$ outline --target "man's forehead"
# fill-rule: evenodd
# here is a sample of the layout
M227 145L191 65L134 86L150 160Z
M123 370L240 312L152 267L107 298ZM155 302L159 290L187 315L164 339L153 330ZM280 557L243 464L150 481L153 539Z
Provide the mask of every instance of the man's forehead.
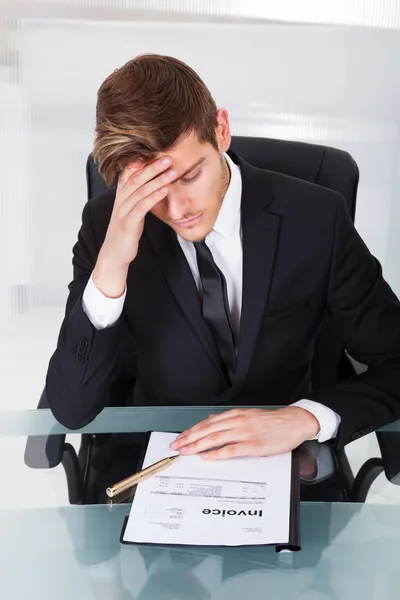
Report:
M200 165L205 161L206 157L204 152L199 152L189 154L191 155L179 154L175 154L173 150L169 152L161 153L156 158L162 158L163 156L167 156L171 158L172 162L171 167L175 169L180 177L182 177Z

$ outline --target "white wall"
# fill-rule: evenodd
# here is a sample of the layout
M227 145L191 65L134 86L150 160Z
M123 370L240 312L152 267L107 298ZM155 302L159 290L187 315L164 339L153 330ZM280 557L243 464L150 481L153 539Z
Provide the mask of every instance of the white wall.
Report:
M31 225L30 268L26 273L26 260L22 261L21 282L28 285L26 301L32 310L62 305L70 272L70 248L74 242L85 197L84 160L91 148L96 92L103 79L116 67L137 54L150 51L176 55L191 64L205 80L219 103L229 108L234 133L298 139L336 146L351 151L361 170L357 225L371 249L385 265L391 236L396 237L392 221L398 175L400 70L397 65L400 52L400 32L379 30L301 26L238 25L199 23L38 21L28 20L21 23L14 37L20 58L18 81L12 88L11 117L17 113L14 99L21 91L29 106L29 129L19 125L18 142L22 151L17 159L13 152L7 160L30 180L18 202L27 204ZM14 211L15 224L8 235L26 239L26 221L20 221L18 212ZM392 285L400 291L400 270L392 269ZM27 248L18 241L15 254L26 254ZM8 269L14 285L15 273Z

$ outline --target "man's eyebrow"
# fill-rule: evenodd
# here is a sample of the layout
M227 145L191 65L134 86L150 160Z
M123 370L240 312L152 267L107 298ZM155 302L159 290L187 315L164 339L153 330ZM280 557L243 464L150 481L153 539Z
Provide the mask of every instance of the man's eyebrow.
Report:
M205 159L205 157L202 157L194 163L191 167L187 169L184 173L174 180L175 181L177 181L184 178L192 171L202 163Z

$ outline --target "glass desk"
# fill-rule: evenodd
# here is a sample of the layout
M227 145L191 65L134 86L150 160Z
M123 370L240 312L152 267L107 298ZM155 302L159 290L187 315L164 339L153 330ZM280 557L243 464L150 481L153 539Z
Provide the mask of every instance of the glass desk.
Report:
M399 584L400 506L363 504L346 502L301 502L302 549L299 553L277 554L273 547L210 549L186 549L143 546L120 546L119 539L123 520L129 513L129 503L86 505L71 505L66 482L68 465L37 469L29 468L29 441L37 451L42 442L56 442L58 434L67 434L65 442L78 452L84 438L95 444L107 433L106 440L125 434L152 430L179 431L216 412L215 408L167 408L156 409L106 409L96 420L79 432L70 432L57 423L48 410L0 412L0 474L3 484L0 499L0 540L1 598L19 599L96 600L148 599L161 600L252 599L277 598L355 600L397 598ZM318 454L319 447L305 447L303 457L303 497L312 499L312 490L319 490L320 497L346 487L346 473L342 472L343 463L329 451ZM399 431L399 423L384 428L389 432Z

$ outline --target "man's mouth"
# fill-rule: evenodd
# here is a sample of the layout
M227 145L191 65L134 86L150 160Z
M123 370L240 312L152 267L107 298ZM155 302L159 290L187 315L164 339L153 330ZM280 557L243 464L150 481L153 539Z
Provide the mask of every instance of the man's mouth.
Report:
M198 224L201 220L203 216L203 212L201 214L193 218L176 222L174 222L174 225L178 227L184 227L184 228L193 226Z

